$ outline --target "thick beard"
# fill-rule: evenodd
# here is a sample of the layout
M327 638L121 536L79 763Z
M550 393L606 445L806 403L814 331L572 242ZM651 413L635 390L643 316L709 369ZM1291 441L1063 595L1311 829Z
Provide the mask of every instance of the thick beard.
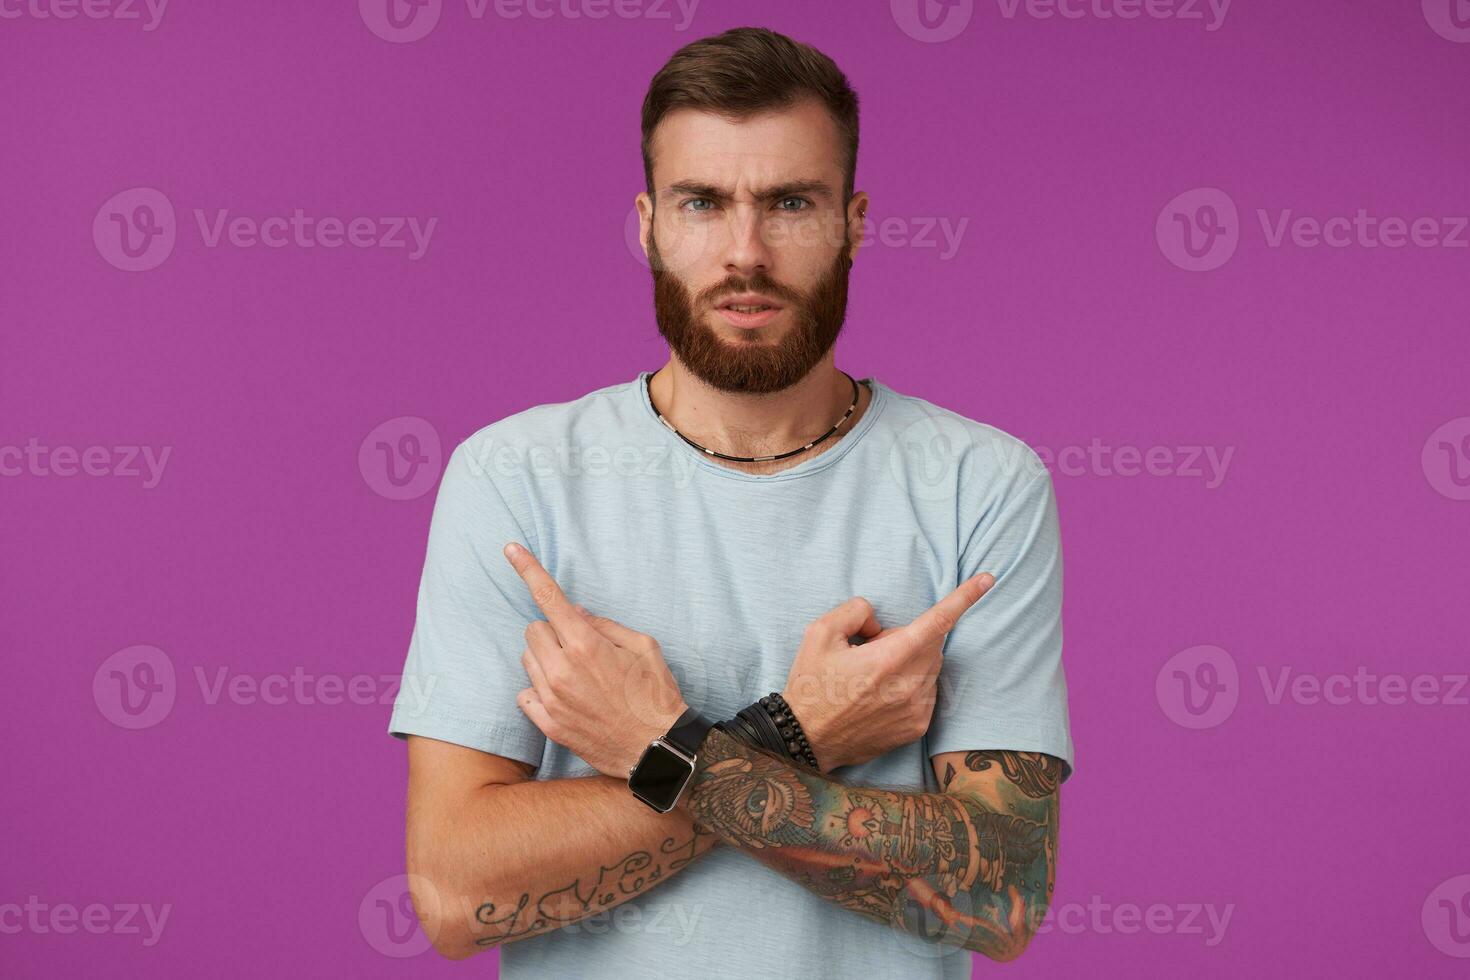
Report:
M748 280L733 274L695 295L677 275L665 267L650 231L649 256L654 284L655 314L659 331L681 363L703 382L721 391L758 394L778 392L802 380L834 345L845 320L850 265L846 239L829 269L809 291L803 292L778 284L761 270ZM714 311L710 303L718 297L741 292L760 292L782 301L795 314L796 322L776 343L725 341L700 316Z

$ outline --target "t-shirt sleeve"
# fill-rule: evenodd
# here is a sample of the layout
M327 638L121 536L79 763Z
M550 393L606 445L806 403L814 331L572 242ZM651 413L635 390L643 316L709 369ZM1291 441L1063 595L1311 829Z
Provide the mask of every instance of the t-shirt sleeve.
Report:
M503 545L515 539L539 554L536 541L526 535L530 520L520 521L486 466L476 466L469 441L455 448L446 466L432 514L425 561L417 594L415 621L401 684L393 706L388 732L396 736L421 735L541 766L546 738L516 705L516 694L531 683L521 663L525 626L542 617L523 581L502 553Z
M1018 481L1019 487L979 519L962 546L958 582L987 571L997 579L991 589L962 615L946 641L934 712L927 738L927 755L953 751L998 750L1042 752L1064 761L1064 779L1071 774L1073 758L1062 657L1062 559L1056 503L1050 473L1038 466L1038 472Z

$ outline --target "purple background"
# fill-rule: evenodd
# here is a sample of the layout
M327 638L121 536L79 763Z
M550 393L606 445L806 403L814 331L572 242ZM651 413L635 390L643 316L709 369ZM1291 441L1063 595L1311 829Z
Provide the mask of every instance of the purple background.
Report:
M929 44L902 31L903 4L702 3L683 32L678 17L509 18L446 1L435 29L411 44L377 37L352 3L172 4L153 31L133 19L2 19L0 447L170 447L163 478L61 475L29 462L2 477L6 751L0 903L172 905L159 943L121 932L0 931L3 975L481 975L496 957L458 968L389 935L373 889L402 871L405 750L386 735L387 705L208 701L195 676L274 675L377 679L402 669L434 493L389 500L358 448L379 423L405 415L425 420L448 449L483 424L537 403L565 400L663 364L646 271L629 252L624 225L641 182L636 112L649 77L679 44L740 24L766 25L821 47L848 72L864 106L859 178L875 219L968 221L957 253L900 241L862 249L838 365L1012 432L1038 447L1167 447L1179 467L1191 445L1234 451L1225 479L1118 474L1097 465L1055 475L1067 556L1066 658L1079 769L1066 788L1056 908L1073 907L1007 976L1458 976L1468 968L1470 911L1444 912L1467 892L1465 705L1273 702L1257 673L1463 675L1470 507L1454 480L1469 465L1470 249L1447 247L1272 247L1256 213L1449 219L1469 213L1470 43L1459 43L1438 1L1238 0L1215 31L1203 19L1048 19L983 1L953 39ZM291 214L437 218L430 249L206 247L193 209L256 217ZM136 186L157 189L178 212L175 250L151 271L120 271L93 241L92 222L111 197ZM1194 188L1219 188L1239 209L1237 252L1212 272L1179 269L1166 204ZM103 661L140 643L161 649L176 672L175 705L150 728L119 727ZM1238 670L1234 711L1212 728L1184 727L1169 658L1202 644L1221 647ZM1222 940L1173 928L1125 933L1120 904L1234 907Z

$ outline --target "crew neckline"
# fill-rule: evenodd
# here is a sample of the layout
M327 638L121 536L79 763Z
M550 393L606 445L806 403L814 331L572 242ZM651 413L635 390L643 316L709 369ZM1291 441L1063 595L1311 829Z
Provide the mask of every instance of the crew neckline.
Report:
M887 402L890 392L887 386L873 376L855 379L869 386L872 393L869 404L853 430L841 436L837 446L787 469L771 474L753 474L718 463L689 444L660 420L649 396L647 380L655 371L640 371L633 384L646 417L674 446L676 451L684 452L702 468L723 477L750 482L772 482L799 478L819 472L836 463L856 446L872 427Z

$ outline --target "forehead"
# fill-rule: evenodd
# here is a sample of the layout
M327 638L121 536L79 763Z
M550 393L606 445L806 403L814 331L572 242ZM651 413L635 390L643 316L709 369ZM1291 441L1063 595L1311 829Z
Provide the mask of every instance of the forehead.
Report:
M816 100L803 100L787 108L763 111L737 120L705 110L682 108L668 113L655 129L651 146L655 190L661 189L675 181L700 181L730 187L747 183L766 185L781 181L799 179L824 180L840 191L842 176L842 149L839 129L831 116Z

